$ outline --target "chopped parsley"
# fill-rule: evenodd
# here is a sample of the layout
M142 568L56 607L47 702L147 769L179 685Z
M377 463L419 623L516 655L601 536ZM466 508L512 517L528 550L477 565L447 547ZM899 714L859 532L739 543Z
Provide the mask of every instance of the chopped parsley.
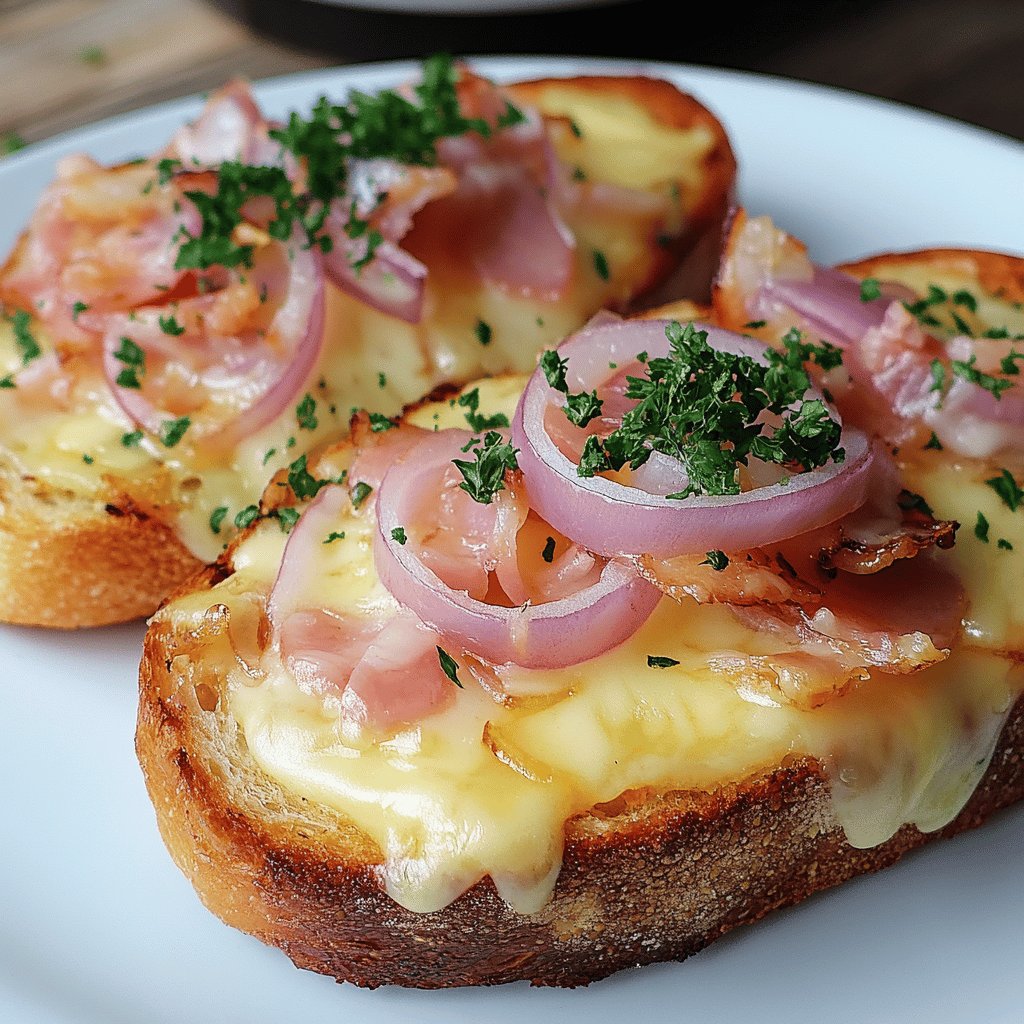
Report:
M17 386L13 378L13 374L8 374L1 378L0 379L0 389L15 389Z
M904 489L899 494L897 500L898 507L904 511L911 511L918 512L930 517L933 517L933 510L922 496L911 491Z
M180 442L192 423L188 415L171 420L163 421L159 429L159 438L165 447L173 448Z
M518 469L515 449L495 431L487 431L481 444L480 439L473 439L464 450L472 449L474 461L456 459L452 461L464 478L460 485L476 502L489 505L497 492L503 488L505 471Z
M860 286L860 298L862 302L868 302L873 301L881 297L881 285L878 279L870 277L862 280Z
M136 447L140 445L143 438L143 434L141 430L137 430L125 433L121 436L121 444L127 448Z
M0 157L6 156L14 153L26 147L28 143L20 134L14 131L9 131L0 135Z
M385 372L378 372L377 378L378 380L378 387L383 390L387 385L387 378Z
M507 428L509 424L508 417L503 413L499 412L489 416L484 415L478 412L480 399L478 387L461 395L457 400L458 406L467 410L465 418L471 429L475 432L481 432L498 428Z
M369 418L370 428L372 432L383 432L391 429L395 427L395 423L385 415L380 413L369 413Z
M83 312L87 311L90 308L88 304L81 301L75 301L72 306L72 321L77 323L79 315Z
M276 509L273 514L279 521L282 532L286 533L290 532L299 519L301 514L297 508L289 506Z
M439 662L442 670L449 680L461 689L463 685L458 678L458 673L459 665L442 647L436 645Z
M262 465L265 467L272 457L276 454L277 450L276 448L270 448L264 455L262 461Z
M605 253L601 250L595 249L592 254L594 270L602 280L608 281L610 277L610 271L608 261Z
M647 655L647 666L653 668L665 669L679 665L680 661L668 657Z
M493 332L490 324L481 319L478 319L474 329L477 340L483 346L489 345L492 339Z
M744 324L744 329L759 329L764 328L767 324L767 320L753 320Z
M365 482L361 481L356 483L352 489L351 496L352 507L357 509L362 505L373 490L372 486Z
M951 364L952 369L955 374L991 393L997 400L1001 399L1002 393L1009 388L1014 386L1013 382L1001 377L996 377L978 370L975 365L978 356L972 354L968 360L953 360Z
M990 525L988 520L981 511L978 511L974 532L975 536L981 541L985 543L989 543L989 531Z
M952 301L957 305L963 306L973 313L977 313L977 299L972 293L966 290L956 290L952 297Z
M318 425L318 420L316 416L316 402L308 391L296 408L296 416L299 428L313 431L317 429Z
M307 468L307 455L302 454L288 466L287 483L297 499L302 500L315 497L323 487L330 483L337 483L341 480L320 479L313 476Z
M141 385L140 376L145 374L145 351L129 337L121 336L118 349L114 353L114 357L124 365L114 382L121 388L140 389Z
M556 545L555 538L548 536L544 547L542 551L542 557L545 562L552 563Z
M392 529L391 534L392 539L397 543L404 546L407 542L407 537L405 529L400 526Z
M1013 551L1013 546L1011 542L1004 538L999 538L997 541L997 547L1002 550Z
M209 524L211 531L215 534L220 534L223 522L228 512L228 506L219 506L210 513Z
M567 360L559 356L557 350L547 350L541 355L540 366L550 387L566 395L566 403L563 409L567 418L577 426L584 427L593 419L601 414L603 405L595 390L590 392L569 393L566 377Z
M944 450L943 446L940 441L936 433L932 431L929 439L923 447L927 450L935 450L940 451Z
M930 284L926 296L913 302L905 302L904 306L910 314L914 316L922 325L930 327L941 327L941 321L930 311L932 307L948 302L948 296L946 292L934 284Z
M1007 469L1003 468L999 476L985 480L986 485L993 489L1007 507L1012 511L1016 511L1024 498L1024 492L1017 483L1014 477Z
M706 558L699 564L704 565L709 565L714 571L721 572L729 565L729 559L724 552L718 549L713 549L706 552Z
M94 457L86 453L82 455L83 462L87 465L91 465L95 462Z
M166 316L160 315L158 319L159 326L162 332L168 335L176 337L181 335L185 332L185 328L177 320L173 312Z
M16 310L9 319L14 329L15 342L22 359L22 366L27 364L41 355L41 350L30 329L31 317L29 313L23 310Z
M583 137L583 133L579 125L575 120L570 118L569 123L570 130L575 137L579 139Z
M671 350L667 356L647 361L647 377L627 377L626 397L636 400L636 405L625 414L619 427L603 440L593 435L586 440L578 469L580 477L629 466L634 470L645 464L654 450L681 461L690 480L685 490L667 497L681 500L695 494L737 494L740 490L738 470L750 457L804 471L845 459L845 450L839 446L841 428L821 399L804 399L812 383L804 363L811 360L827 368L842 357L833 346L806 344L798 331L791 331L782 339L786 351L766 350L766 362L718 350L708 344L706 332L674 321L665 327ZM763 413L771 415L774 425L760 421Z
M234 519L234 525L239 529L244 529L249 526L259 518L261 513L258 505L253 504L244 508L237 513Z
M336 541L345 539L345 531L332 531L323 542L323 544L330 544Z

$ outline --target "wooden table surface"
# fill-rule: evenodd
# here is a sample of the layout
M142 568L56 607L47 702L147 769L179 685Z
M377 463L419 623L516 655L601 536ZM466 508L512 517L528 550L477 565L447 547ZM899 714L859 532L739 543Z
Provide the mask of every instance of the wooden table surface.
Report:
M385 15L291 0L0 0L0 136L34 141L89 121L168 98L209 89L235 74L256 78L359 60L424 55L441 47L456 52L576 53L641 56L744 68L834 84L908 102L1024 138L1024 4L1019 0L906 0L900 3L834 0L769 4L714 31L682 31L665 23L666 4L648 0L557 13L474 18Z

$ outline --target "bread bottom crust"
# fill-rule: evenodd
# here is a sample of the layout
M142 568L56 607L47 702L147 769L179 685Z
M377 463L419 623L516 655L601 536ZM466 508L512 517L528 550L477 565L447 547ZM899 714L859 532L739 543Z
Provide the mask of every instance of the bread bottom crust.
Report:
M541 912L523 917L508 909L487 877L442 911L415 915L394 903L377 883L374 846L348 822L285 793L254 764L222 705L208 709L219 680L208 660L170 667L196 641L158 622L147 638L140 679L141 700L136 745L164 842L208 908L226 922L284 951L297 966L367 987L391 984L425 988L499 984L525 979L536 985L579 986L633 966L684 959L732 929L851 878L887 867L918 846L980 825L996 811L1024 797L1024 697L1012 709L989 770L961 814L943 830L928 835L906 825L888 842L869 850L850 847L833 813L822 765L806 757L713 793L632 793L567 823L564 861L553 898Z

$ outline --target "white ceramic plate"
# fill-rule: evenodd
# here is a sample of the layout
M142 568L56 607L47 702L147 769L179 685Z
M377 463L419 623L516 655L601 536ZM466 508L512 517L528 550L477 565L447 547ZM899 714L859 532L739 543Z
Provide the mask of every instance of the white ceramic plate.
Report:
M0 627L0 1020L7 1022L217 1022L323 1021L510 1022L526 1019L595 1024L632 1020L798 1022L1020 1022L1024 1014L1020 949L1024 948L1024 807L1004 814L979 831L930 847L883 874L860 880L727 937L689 962L627 972L579 991L530 990L526 985L431 993L389 989L367 992L294 969L284 955L224 926L204 909L161 845L133 751L136 670L142 626L134 625L72 635ZM826 262L887 249L953 244L1021 251L1024 240L1024 146L964 125L866 98L770 78L666 65L530 58L478 61L485 73L512 78L580 72L648 72L670 78L699 96L720 115L733 136L742 169L741 199L753 212L770 212ZM0 252L11 245L60 155L82 149L111 162L156 148L199 103L185 100L107 122L20 153L0 165ZM392 85L414 71L407 64L338 70L268 82L257 91L272 114L307 105L320 93Z

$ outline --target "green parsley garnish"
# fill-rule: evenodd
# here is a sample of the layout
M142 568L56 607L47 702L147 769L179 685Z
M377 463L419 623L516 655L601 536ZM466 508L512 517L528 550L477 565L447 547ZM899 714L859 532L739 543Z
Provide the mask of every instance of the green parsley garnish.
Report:
M159 326L162 332L168 335L177 337L181 335L185 332L185 328L177 320L173 312L166 316L160 315L158 319Z
M79 315L83 312L87 311L90 308L88 304L81 301L75 301L72 306L72 320L77 323Z
M392 420L383 414L374 412L369 414L369 418L370 428L372 432L383 432L394 428L396 425Z
M679 665L679 661L668 657L647 655L647 666L653 668L658 668L663 669L673 667Z
M492 339L492 329L490 325L481 319L478 319L474 328L476 337L479 343L483 346L489 345Z
M378 380L378 387L383 390L387 385L387 378L385 372L378 372L377 378Z
M85 64L94 67L103 67L107 62L107 55L104 49L98 45L89 45L80 50L78 56L80 61Z
M595 249L593 252L593 263L595 271L602 280L608 281L610 277L610 271L606 255L602 250Z
M162 421L159 430L159 437L164 446L170 448L175 447L181 440L192 423L187 415L173 420Z
M31 317L29 313L23 310L16 310L10 318L14 330L15 342L21 354L23 366L41 355L41 350L30 329Z
M936 450L940 451L944 450L943 446L940 441L936 433L932 431L929 439L923 447L927 450Z
M139 446L143 438L143 434L141 430L137 430L125 433L121 436L121 443L124 447L129 448Z
M997 541L997 547L1002 550L1013 551L1013 546L1010 541L1004 538L999 538Z
M582 182L587 180L586 172L579 166L575 166L571 175L573 181ZM661 242L661 239L668 236L663 236L659 235L659 244L666 244ZM672 238L668 237L668 242L670 242Z
M881 286L878 279L869 277L862 280L860 286L860 298L862 302L869 302L880 298L881 294Z
M299 519L301 514L297 508L293 507L282 507L275 510L273 514L279 521L282 532L289 533Z
M316 416L316 402L308 391L296 408L296 416L299 428L313 431L317 429L318 424L318 420Z
M272 457L276 454L277 450L276 448L270 448L264 455L262 461L262 465L265 467Z
M458 678L458 673L459 665L442 647L436 645L440 665L447 678L461 689L463 685Z
M14 153L26 147L28 143L20 134L14 131L9 131L0 135L0 157L6 156Z
M706 552L706 558L699 564L704 565L709 565L714 571L721 572L729 565L729 559L724 552L718 549L713 549Z
M737 494L740 490L738 470L750 457L804 471L846 459L840 444L841 428L820 399L803 399L811 384L804 362L813 361L827 368L842 358L833 346L806 344L797 330L783 337L785 352L766 350L766 363L715 349L708 344L706 332L674 322L665 327L671 350L668 356L648 360L646 378L627 377L626 397L636 400L619 427L603 440L593 435L587 438L578 469L580 477L629 466L634 470L645 464L653 450L677 459L685 466L689 480L686 490L667 497L681 500L695 494ZM760 421L763 413L769 413L776 425Z
M767 324L767 320L753 320L744 324L744 329L759 329L764 328Z
M1016 511L1024 498L1024 491L1019 486L1011 473L1003 467L999 476L985 480L986 485L993 489L1007 507L1012 511Z
M352 507L357 509L362 505L373 490L372 486L365 482L361 481L356 483L352 489L351 496Z
M145 351L129 337L121 336L118 349L114 353L114 357L119 361L124 364L124 368L120 371L116 379L116 384L122 388L141 389L140 376L145 373Z
M339 540L345 539L345 531L332 531L323 542L323 544L329 544Z
M1004 378L996 377L978 370L975 365L978 356L972 354L968 360L952 360L951 367L954 373L964 379L990 392L997 400L1001 399L1002 393L1009 388L1014 386L1013 382Z
M975 536L981 541L985 543L989 543L989 522L982 512L978 510L974 532Z
M542 551L542 557L545 562L552 563L556 545L555 540L553 537L548 536L544 547Z
M458 406L467 410L465 418L471 429L476 433L498 428L507 428L509 424L508 417L503 413L499 412L489 416L484 415L478 412L480 399L479 394L479 387L460 395L457 401Z
M397 543L404 546L407 542L407 537L405 529L400 526L392 529L391 534L392 539Z
M602 413L603 402L598 398L596 390L589 392L569 393L566 377L567 360L559 356L557 350L547 350L541 355L540 366L549 385L554 389L566 395L566 403L563 409L567 418L576 425L583 427Z
M297 499L301 500L315 497L324 486L337 481L315 478L307 469L307 456L302 454L288 466L287 483Z
M948 301L948 296L946 292L934 284L930 284L926 296L914 302L905 302L904 306L923 326L936 327L941 326L941 321L930 312L930 308Z
M489 431L484 435L482 446L479 439L473 439L464 450L471 448L476 461L454 459L453 463L459 470L464 479L460 485L476 502L489 505L497 492L503 488L505 471L518 469L515 450L510 443L504 442L500 434L495 431Z
M0 379L0 389L15 389L17 386L13 378L13 374L8 374L1 378Z
M224 520L228 512L228 506L219 506L210 513L209 524L211 531L215 534L219 534Z
M570 118L569 123L570 130L576 138L582 138L583 134L581 129L576 121Z
M87 465L91 465L95 462L94 457L86 453L82 455L83 462Z
M911 491L905 489L900 492L897 499L897 503L900 509L904 511L913 511L918 512L930 517L933 517L933 510L922 496Z
M965 307L973 313L977 312L977 299L972 293L966 290L957 290L952 297L952 301L956 304Z
M234 525L239 529L244 529L249 526L259 518L261 513L258 505L253 504L244 508L237 513L234 519Z

